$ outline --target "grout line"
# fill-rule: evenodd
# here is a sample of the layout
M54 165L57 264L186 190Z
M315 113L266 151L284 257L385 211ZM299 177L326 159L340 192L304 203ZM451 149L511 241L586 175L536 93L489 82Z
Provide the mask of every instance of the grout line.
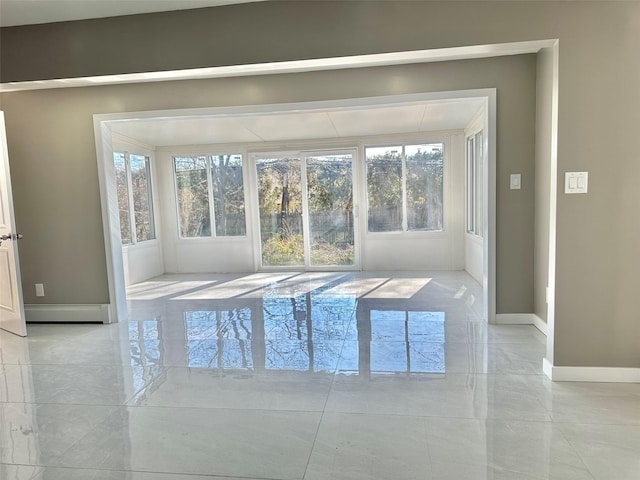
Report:
M334 386L339 368L341 363L343 350L347 341L347 335L352 324L357 319L358 297L354 297L354 307L351 316L351 321L347 324L342 341L342 345L336 363L330 385L329 386L327 395L324 402L317 429L316 430L307 461L302 478L302 480L307 476L309 465L314 452L319 432L326 412L326 408Z

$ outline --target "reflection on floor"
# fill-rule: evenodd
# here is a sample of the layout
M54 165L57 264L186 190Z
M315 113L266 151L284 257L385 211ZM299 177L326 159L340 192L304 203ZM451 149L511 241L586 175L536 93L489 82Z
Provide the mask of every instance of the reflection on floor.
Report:
M130 321L111 325L30 325L27 340L0 331L0 480L46 480L367 479L512 480L541 479L640 479L640 384L552 383L541 374L546 339L532 326L490 326L481 321L481 288L463 272L370 274L322 273L163 276L129 288Z

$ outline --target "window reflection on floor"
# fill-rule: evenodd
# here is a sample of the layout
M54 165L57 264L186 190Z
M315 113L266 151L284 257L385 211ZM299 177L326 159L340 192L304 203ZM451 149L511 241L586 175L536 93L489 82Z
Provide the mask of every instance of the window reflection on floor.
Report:
M139 366L145 366L158 365L160 362L160 338L159 331L162 325L157 319L134 322L129 322L129 337L131 345L131 353L132 365Z
M444 346L444 312L389 311L371 310L369 317L370 321L371 335L370 367L372 373L444 373L445 369Z
M221 373L246 372L302 371L320 374L371 375L407 374L411 375L445 373L445 313L392 308L388 302L373 298L358 298L354 295L329 296L326 291L333 287L327 284L327 288L304 292L296 296L287 296L275 291L269 291L258 299L234 300L235 308L216 300L208 302L209 309L184 311L181 338L169 340L163 336L161 319L154 319L129 323L132 365L148 366L167 364L162 358L165 347L162 342L172 341L170 349L182 349L183 362L174 366L214 369Z

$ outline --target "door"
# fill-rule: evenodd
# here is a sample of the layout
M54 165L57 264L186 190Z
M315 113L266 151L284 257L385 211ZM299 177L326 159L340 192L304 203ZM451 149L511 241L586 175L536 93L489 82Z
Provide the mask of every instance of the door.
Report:
M305 197L307 236L308 265L312 268L333 267L347 268L356 266L353 177L352 173L354 156L353 152L324 152L322 153L305 155L305 185L307 193Z
M355 151L325 151L316 153L270 154L254 156L258 191L258 201L261 268L293 267L316 270L357 268L356 239L354 212L353 166Z
M17 239L21 236L16 233L14 215L5 127L4 114L0 110L0 242L0 328L21 336L26 336L27 332L25 318L20 274Z

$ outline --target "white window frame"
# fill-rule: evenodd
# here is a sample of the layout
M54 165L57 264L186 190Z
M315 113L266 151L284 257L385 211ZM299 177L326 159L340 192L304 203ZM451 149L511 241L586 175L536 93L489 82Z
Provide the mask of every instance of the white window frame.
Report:
M478 199L477 184L478 186L478 175L480 175L480 184L485 185L482 180L483 168L478 169L478 147L477 143L479 134L481 135L480 142L480 151L483 156L482 161L482 165L484 165L484 150L483 146L484 140L484 131L481 127L473 130L465 135L465 144L466 152L465 156L466 164L465 174L466 190L466 219L465 230L467 234L475 237L482 238L483 236L482 228L478 228L478 220L477 216L478 212L476 203Z
M362 160L364 172L363 181L366 211L364 216L365 230L366 235L431 235L444 233L447 229L447 205L448 159L449 143L448 138L414 139L405 139L401 137L396 141L389 141L380 144L372 143L367 143L363 145L363 153ZM406 181L407 177L406 158L406 146L413 145L433 145L441 143L442 147L443 177L442 196L443 201L442 210L442 228L438 230L408 229L407 200L407 194ZM367 148L376 148L393 147L399 145L402 149L401 159L402 161L402 228L398 230L377 232L369 230L369 194L368 181Z
M153 177L151 157L148 153L131 152L125 149L114 149L113 153L124 154L125 165L127 196L129 204L129 223L131 243L122 243L123 247L127 247L157 240L153 188ZM134 155L144 157L147 176L149 214L152 234L150 239L142 240L138 240L137 235L137 231L135 219L135 208L132 184L132 176L130 162L130 155Z
M203 153L171 153L171 165L174 193L174 202L176 210L176 218L177 236L179 240L193 241L214 239L221 240L230 239L247 238L248 234L248 218L247 177L247 160L248 156L244 148L236 148L227 150ZM213 192L213 183L211 163L211 157L223 155L237 155L241 157L242 167L242 177L243 201L245 216L245 235L233 235L217 236L216 229L215 210ZM189 237L183 236L181 229L181 221L180 208L178 194L178 186L175 165L175 158L196 158L199 157L204 157L206 161L206 166L210 227L211 233L207 236Z
M297 149L263 149L249 150L247 154L250 167L247 171L250 175L250 186L252 194L255 198L251 198L251 225L254 232L253 245L255 256L254 264L257 271L277 271L281 270L302 271L310 270L317 271L335 271L338 266L334 265L320 266L310 264L310 237L308 213L308 199L304 194L302 199L303 211L303 237L305 245L305 264L298 266L266 266L262 264L262 249L258 200L258 181L256 167L257 161L261 158L299 158L301 162L301 186L304 182L303 192L307 190L306 163L306 158L316 155L339 154L352 154L353 220L354 224L354 265L339 265L340 271L361 270L361 245L363 241L361 234L360 215L359 217L360 189L358 184L360 177L359 165L361 158L362 146L360 142L342 142L315 140L301 142Z

